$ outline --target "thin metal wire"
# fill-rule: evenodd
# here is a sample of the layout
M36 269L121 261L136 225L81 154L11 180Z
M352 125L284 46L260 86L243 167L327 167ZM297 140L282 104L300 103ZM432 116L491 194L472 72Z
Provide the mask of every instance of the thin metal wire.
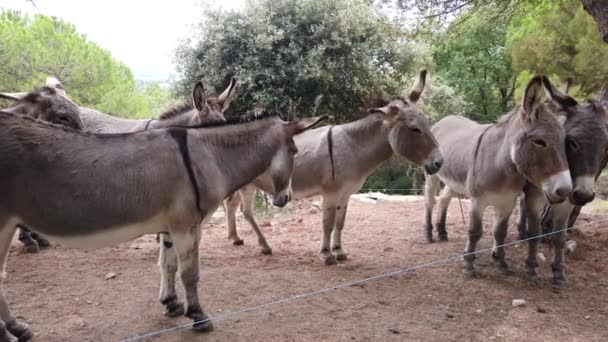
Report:
M191 327L195 324L201 324L212 320L217 321L230 317L249 312L280 304L294 301L335 290L365 283L375 280L381 279L424 268L456 260L468 255L474 255L492 251L494 247L477 250L476 252L458 254L442 259L410 267L403 268L386 273L325 288L273 301L211 317L204 320L176 326L144 334L121 340L120 342L126 342L137 341L142 339L161 335L186 328ZM603 219L539 235L497 246L495 248L506 247L535 239L539 239L548 236L564 232L569 230L586 226L606 221L608 221L608 218Z

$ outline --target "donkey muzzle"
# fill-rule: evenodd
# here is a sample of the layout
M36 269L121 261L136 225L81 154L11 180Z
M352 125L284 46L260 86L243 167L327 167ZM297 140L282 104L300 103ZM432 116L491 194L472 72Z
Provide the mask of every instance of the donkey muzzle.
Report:
M570 196L570 202L575 205L582 206L590 202L594 199L595 195L594 189L595 185L595 177L590 175L584 176L579 176L574 179L574 188Z
M542 183L542 189L547 199L551 204L560 203L567 199L570 194L572 190L572 183L569 170L565 170L550 176L547 180Z
M273 205L280 208L284 207L291 199L291 195L289 194L285 194L281 193L273 197Z
M430 175L431 175L439 171L443 164L444 160L441 154L438 149L435 149L432 154L432 155L424 164L424 168L426 172Z

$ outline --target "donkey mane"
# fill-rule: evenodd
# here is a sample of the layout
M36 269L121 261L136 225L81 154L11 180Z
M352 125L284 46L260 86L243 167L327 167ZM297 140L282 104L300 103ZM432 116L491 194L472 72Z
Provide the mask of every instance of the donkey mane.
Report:
M379 96L373 99L366 101L364 105L360 107L353 113L350 116L354 118L353 122L366 117L369 116L368 109L383 107L387 105L391 102L395 100L400 100L404 102L406 101L400 96Z
M176 117L185 113L193 109L195 109L194 108L193 104L186 102L185 103L179 104L167 110L159 115L158 118L160 120L167 120Z
M264 110L262 113L256 115L254 114L250 114L234 117L227 118L226 121L209 122L191 126L173 125L164 128L183 128L190 129L205 128L220 127L229 126L259 121L280 116L278 112Z
M220 127L231 126L265 120L270 118L279 117L279 113L273 112L265 111L258 115L248 115L237 117L233 117L223 122L212 122L191 126L174 125L148 130L142 130L133 132L117 133L96 133L76 130L72 128L39 120L30 116L15 114L0 110L0 121L4 118L18 118L38 125L44 127L60 130L77 134L91 136L91 135L100 136L122 136L162 129L170 129L174 128L189 129L211 128Z

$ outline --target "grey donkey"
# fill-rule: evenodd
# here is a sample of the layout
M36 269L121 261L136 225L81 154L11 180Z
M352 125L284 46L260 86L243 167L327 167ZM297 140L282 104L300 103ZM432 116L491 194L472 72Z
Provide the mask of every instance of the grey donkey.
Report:
M270 170L270 177L279 194L275 201L278 206L285 205L291 196L291 176L297 149L292 138L318 122L316 117L293 122L284 122L276 116L266 116L250 121L188 127L176 126L123 134L95 134L39 122L30 118L0 112L0 188L3 194L0 200L0 263L4 269L11 241L17 225L21 224L70 248L98 248L128 241L144 234L167 232L174 246L170 251L161 250L161 302L171 309L177 300L172 282L179 267L186 300L182 312L194 321L193 329L202 332L211 330L213 326L199 304L198 292L200 227L210 216L227 196L250 182L266 170ZM4 293L5 272L1 272L0 284L0 341L29 341L34 337L28 326L14 319Z
M295 142L300 152L296 157L292 184L295 198L304 198L318 195L322 196L323 221L320 257L325 264L331 265L348 258L343 248L342 236L350 195L360 190L367 177L381 164L395 154L425 167L426 171L431 174L438 171L442 167L443 159L435 139L430 131L429 121L416 105L425 87L426 71L422 71L409 96L386 99L378 99L373 107L366 110L362 119L346 124L316 128L296 137ZM235 244L243 243L237 233L235 216L237 208L241 204L244 215L256 233L263 253L269 254L271 249L253 218L252 204L256 187L271 194L274 190L266 173L240 191L239 196L234 196L226 202L228 234Z
M55 114L58 108L63 108L62 113L70 113L85 122L90 131L97 133L121 133L132 132L173 125L194 125L204 123L225 121L224 112L229 106L230 102L235 98L237 83L233 77L227 88L217 97L207 98L204 94L204 86L202 82L196 82L193 87L191 101L170 109L159 115L158 119L127 119L114 116L84 107L77 107L68 97L64 87L59 80L53 77L48 77L45 88L54 91L53 97L45 96L45 106L23 101L9 111L25 111L36 117L38 115L50 122L61 123L55 120L67 115L59 117ZM19 239L24 245L25 252L37 253L41 247L45 247L50 245L49 241L35 233L31 233L26 227L19 227ZM15 100L26 99L27 93L19 93L9 94L5 93L0 95Z
M530 220L529 215L530 210L538 211L542 207L544 233L555 232L550 238L553 248L553 254L552 269L553 273L552 286L559 288L567 287L567 279L565 271L565 244L567 236L566 228L572 227L572 216L578 214L575 208L579 208L593 200L596 180L608 160L608 117L607 110L608 104L604 101L588 100L581 104L574 99L547 84L549 90L558 114L565 118L564 126L566 134L566 151L573 187L569 200L561 203L548 204L533 184L527 184L526 189L521 216ZM528 232L525 227L522 231L521 222L518 227L520 238L533 237L533 233Z
M441 240L447 240L444 211L453 195L460 194L471 198L468 238L464 253L464 272L468 275L474 275L475 248L482 235L482 218L487 207L491 205L494 209L493 235L497 245L502 245L506 236L509 217L527 180L539 189L541 194L551 203L560 203L568 197L572 187L565 150L565 130L543 99L544 92L554 96L549 87L550 83L545 76L535 76L527 85L521 106L501 118L498 123L482 125L460 116L446 116L432 127L446 161L437 175L427 175L425 186L425 227L427 240L432 242L432 211L440 181L446 184L440 195L438 231ZM526 271L530 282L537 282L537 258L538 241L530 239L528 257L526 261ZM496 265L499 271L508 272L503 247L495 250ZM540 209L528 217L531 236L538 235Z
M46 86L28 93L13 94L5 93L0 93L0 97L15 102L15 106L4 110L10 113L26 115L48 122L72 128L78 130L87 130L80 117L80 111L78 106L61 94L61 89L58 89L54 86ZM41 247L49 247L50 243L47 239L35 233L29 232L26 227L19 226L19 239L24 245L24 250L29 253L38 253Z

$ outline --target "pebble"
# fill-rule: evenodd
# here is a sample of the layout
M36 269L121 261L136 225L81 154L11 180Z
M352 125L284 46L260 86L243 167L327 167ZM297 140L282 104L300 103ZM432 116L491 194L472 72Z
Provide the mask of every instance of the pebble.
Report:
M547 260L543 253L541 252L540 251L537 255L538 259L543 263L545 263Z
M512 305L513 307L517 307L526 305L526 301L522 299L513 299L512 301Z
M116 277L117 275L117 274L113 272L110 272L106 274L104 278L106 280L112 279Z

